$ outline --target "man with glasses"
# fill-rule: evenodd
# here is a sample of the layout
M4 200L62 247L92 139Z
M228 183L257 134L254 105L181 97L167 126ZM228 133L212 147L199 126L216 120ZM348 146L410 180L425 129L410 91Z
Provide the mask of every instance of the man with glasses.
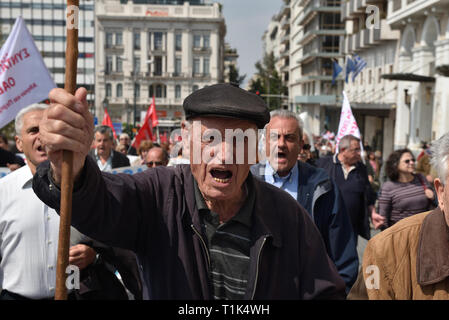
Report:
M149 150L145 158L145 164L150 168L160 166L167 166L169 159L168 152L161 147L159 146L155 146Z
M373 219L377 218L374 208L375 199L375 195L369 183L366 166L361 161L361 155L360 140L354 136L350 135L346 135L340 140L339 147L339 152L332 156L321 158L317 161L317 166L325 169L340 189L346 209L350 217L357 243L357 234L368 240L370 239L369 215L371 212Z

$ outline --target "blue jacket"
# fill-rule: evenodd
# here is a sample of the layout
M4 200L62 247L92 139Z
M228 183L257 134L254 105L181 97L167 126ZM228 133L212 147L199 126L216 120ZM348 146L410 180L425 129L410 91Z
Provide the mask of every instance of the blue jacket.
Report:
M359 263L355 240L350 220L346 212L342 198L336 185L326 172L325 170L314 167L304 162L298 161L298 196L297 200L306 210L311 215L323 238L328 254L336 266L339 273L345 282L347 291L351 288L357 277ZM258 164L251 166L251 171L254 176L261 178L265 170L265 164Z

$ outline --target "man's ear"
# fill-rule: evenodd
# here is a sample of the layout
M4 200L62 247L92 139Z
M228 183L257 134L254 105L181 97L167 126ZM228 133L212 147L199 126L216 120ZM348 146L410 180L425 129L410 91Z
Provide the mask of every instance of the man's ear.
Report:
M13 138L15 138L16 146L19 151L23 153L23 143L22 139L18 136L17 135Z
M444 203L443 198L444 200L444 185L439 178L436 178L434 181L434 185L436 193L437 193L438 201L440 209L444 212Z

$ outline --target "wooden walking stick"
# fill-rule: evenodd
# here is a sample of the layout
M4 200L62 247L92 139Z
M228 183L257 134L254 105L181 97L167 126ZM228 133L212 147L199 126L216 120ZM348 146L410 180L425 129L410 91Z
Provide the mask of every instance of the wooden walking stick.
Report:
M70 234L72 200L73 182L73 151L63 150L63 155L61 186L60 221L56 277L55 300L67 300L66 273L66 269L68 265L69 256ZM65 84L64 89L69 93L74 94L76 90L77 60L78 56L78 20L79 0L67 0L67 15L66 19L67 35Z

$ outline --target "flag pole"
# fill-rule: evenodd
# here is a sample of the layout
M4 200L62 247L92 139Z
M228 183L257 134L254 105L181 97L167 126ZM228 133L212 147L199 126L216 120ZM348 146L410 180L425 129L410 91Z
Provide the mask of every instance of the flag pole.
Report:
M58 249L56 277L55 300L67 300L66 273L66 269L68 265L69 257L70 231L72 202L73 180L73 152L68 150L63 150L63 156L61 184L60 222L59 230ZM66 18L67 36L66 59L66 65L65 84L64 89L71 94L75 94L76 88L77 63L78 53L78 20L79 0L67 0L67 14Z

